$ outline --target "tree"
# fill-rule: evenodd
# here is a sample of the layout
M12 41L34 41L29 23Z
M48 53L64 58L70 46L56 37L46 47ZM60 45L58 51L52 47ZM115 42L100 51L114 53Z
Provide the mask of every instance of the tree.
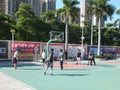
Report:
M65 52L68 52L68 28L69 16L74 16L75 18L76 14L75 12L77 12L74 10L78 10L76 6L76 5L80 3L76 0L63 0L63 5L64 3L63 11L62 9L64 16L65 14Z
M116 25L118 22L118 26L120 30L120 18L116 20L115 23ZM118 9L116 13L119 15L120 15L120 9Z
M15 15L17 18L17 22L16 26L19 33L18 35L17 33L18 39L27 40L31 40L29 39L33 40L32 36L34 35L34 30L32 26L34 25L36 17L35 16L34 12L33 12L30 4L21 3L19 9L18 10L15 14Z
M114 23L107 23L106 27L102 28L102 30L101 34L102 32L101 37L104 38L101 43L102 43L102 45L116 46L118 46L120 41L120 36L119 29L115 27Z
M41 18L42 20L47 22L53 19L55 19L55 11L49 10L47 11L42 13Z
M0 9L0 39L5 40L10 40L11 35L10 31L12 27L14 21L13 18L7 15L4 15Z
M88 7L87 12L88 17L91 23L91 45L93 45L93 19L95 16L95 14L93 12L93 8L95 4L94 0L90 0L89 2L88 0L87 7Z
M113 14L115 10L115 7L113 5L109 4L108 3L109 0L94 0L94 4L92 9L92 13L97 17L98 23L98 55L100 55L100 51L101 39L101 21L102 17L103 19L107 19L108 15L109 16L111 20Z

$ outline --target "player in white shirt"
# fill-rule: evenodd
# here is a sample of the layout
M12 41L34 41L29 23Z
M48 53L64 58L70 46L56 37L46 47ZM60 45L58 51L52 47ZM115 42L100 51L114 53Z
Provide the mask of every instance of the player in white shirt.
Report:
M45 64L46 55L45 52L45 48L42 53L42 58L43 68Z
M14 67L15 71L17 69L17 65L18 57L20 49L17 49L14 53L13 59Z

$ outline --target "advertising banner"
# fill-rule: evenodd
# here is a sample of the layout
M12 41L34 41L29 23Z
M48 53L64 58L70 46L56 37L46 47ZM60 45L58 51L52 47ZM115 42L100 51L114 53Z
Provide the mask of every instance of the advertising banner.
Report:
M54 57L57 57L59 54L61 48L64 52L64 44L51 43L50 45L49 43L48 50L49 53L52 48L54 49ZM44 43L43 42L42 48L46 50L46 54L47 52L47 45Z
M82 57L84 57L86 50L86 49L83 45L83 48L81 45L73 44L69 44L68 47L68 58L72 58L76 57L78 49L81 51ZM57 57L59 55L60 49L63 49L64 52L64 44L58 43L60 44L56 43L53 43L49 44L49 52L52 47L54 50L54 57ZM46 50L47 50L46 44L41 45L44 46L42 48Z
M101 46L100 51L101 56L102 55L109 54L120 54L120 47L110 46ZM97 54L98 49L97 46L87 46L87 52L88 54L91 49L93 51L96 56Z
M36 42L28 42L22 41L24 42L20 41L22 42L18 41L14 41L14 45L13 50L15 53L16 49L20 48L18 49L20 49L19 59L31 59L29 60L33 59L33 57L40 54L40 43ZM12 41L11 43L11 53L12 51Z
M0 41L0 58L5 59L9 58L8 57L8 42L6 41Z

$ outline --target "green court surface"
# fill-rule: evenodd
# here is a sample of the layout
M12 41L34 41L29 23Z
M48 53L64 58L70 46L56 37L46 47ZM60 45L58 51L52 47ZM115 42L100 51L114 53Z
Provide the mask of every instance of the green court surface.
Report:
M64 70L60 70L58 63L57 61L54 68L54 70L53 75L50 75L48 69L47 75L43 75L44 69L40 64L30 63L21 63L23 62L18 63L18 69L16 70L14 70L12 64L7 65L5 64L3 65L2 63L0 71L18 80L19 81L24 83L36 89L37 90L120 90L120 61L118 58L117 60L99 61L95 62L98 64L95 66L90 66L86 65L87 63L87 61L81 61L82 65L75 65L75 63L69 63L65 66Z

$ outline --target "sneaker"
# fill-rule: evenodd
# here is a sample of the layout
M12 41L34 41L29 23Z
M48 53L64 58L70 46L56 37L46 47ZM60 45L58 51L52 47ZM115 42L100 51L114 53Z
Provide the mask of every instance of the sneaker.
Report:
M44 75L46 75L46 72L44 72Z
M53 73L50 73L50 75L53 75Z
M64 63L67 64L67 62Z
M78 65L78 63L75 64Z

